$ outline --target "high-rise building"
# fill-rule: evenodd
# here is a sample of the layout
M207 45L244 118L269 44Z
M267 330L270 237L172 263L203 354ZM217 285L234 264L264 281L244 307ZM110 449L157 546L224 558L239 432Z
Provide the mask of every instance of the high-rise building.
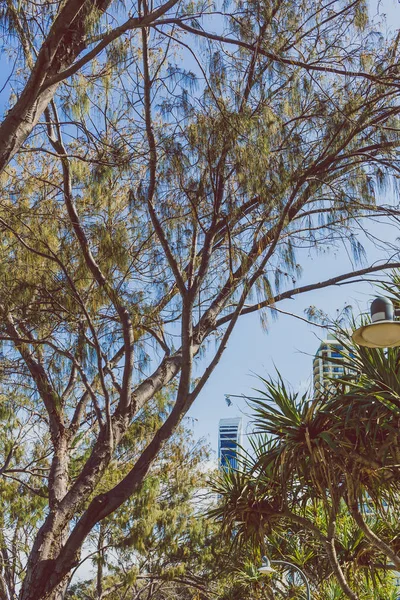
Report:
M233 468L237 468L238 464L238 446L243 446L242 420L241 416L236 418L231 418L221 419L219 423L218 448L218 458L220 467L224 469Z
M343 355L343 346L332 334L328 334L327 338L322 340L313 360L313 378L314 396L320 395L329 385L329 380L343 375L344 370L342 366L330 361L331 358L341 358Z

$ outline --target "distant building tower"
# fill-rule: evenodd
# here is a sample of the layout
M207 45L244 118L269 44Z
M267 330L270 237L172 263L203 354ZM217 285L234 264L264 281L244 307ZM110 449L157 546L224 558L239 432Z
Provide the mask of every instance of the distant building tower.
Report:
M238 464L238 446L242 446L243 441L242 426L242 417L232 418L221 419L219 423L218 448L218 458L220 467L224 469L233 468L237 468Z
M329 387L329 379L343 376L344 371L343 367L335 364L328 359L342 358L344 347L332 334L328 334L327 338L322 340L314 358L313 365L313 378L314 396L318 396Z

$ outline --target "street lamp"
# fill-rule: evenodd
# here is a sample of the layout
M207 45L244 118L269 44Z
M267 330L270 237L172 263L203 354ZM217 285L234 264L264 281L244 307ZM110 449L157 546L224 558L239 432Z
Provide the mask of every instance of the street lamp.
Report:
M259 573L263 575L268 575L274 573L275 569L270 565L273 564L281 565L288 568L296 570L300 575L305 584L307 593L307 600L311 600L310 587L306 576L304 572L298 567L296 565L284 560L274 560L270 561L266 556L262 556L262 566L258 568Z
M372 302L370 310L372 323L363 326L354 331L352 335L353 342L358 345L373 348L386 348L400 346L400 321L394 318L400 315L400 311L394 309L393 303L389 299L382 297L378 297Z

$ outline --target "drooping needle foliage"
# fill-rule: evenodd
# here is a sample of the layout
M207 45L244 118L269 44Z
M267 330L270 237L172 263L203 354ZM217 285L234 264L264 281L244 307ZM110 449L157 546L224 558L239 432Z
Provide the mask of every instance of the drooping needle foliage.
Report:
M369 21L366 0L300 1L287 0L203 3L172 0L163 3L74 0L56 1L8 0L0 5L3 103L0 130L0 276L1 398L13 399L21 422L32 422L32 458L19 451L18 440L5 449L1 477L13 476L28 485L40 531L31 535L21 572L20 600L40 600L63 595L91 532L138 493L157 457L215 370L240 316L258 311L265 322L269 309L285 298L400 264L391 245L369 266L362 247L363 218L397 219L397 185L399 169L399 34L383 34L382 24ZM127 437L160 392L171 394L172 401L147 430L150 435L128 470L117 473L110 489L101 484ZM339 464L327 470L321 456L330 457L329 429L310 441L307 424L302 433L305 445L297 457L295 444L284 453L294 469L311 444L310 464L304 470L300 484L322 477L323 485L335 487L342 470ZM301 274L305 252L334 249L344 245L358 263L316 282L311 271ZM301 407L307 423L324 419L315 406ZM276 493L271 499L271 511L280 500Z

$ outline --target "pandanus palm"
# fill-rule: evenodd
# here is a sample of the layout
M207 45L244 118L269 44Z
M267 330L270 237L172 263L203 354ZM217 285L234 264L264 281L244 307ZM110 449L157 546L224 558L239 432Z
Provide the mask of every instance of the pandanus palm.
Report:
M280 458L275 467L284 491L296 481L306 494L321 498L333 520L340 498L344 498L353 517L370 542L388 557L400 571L400 560L391 538L385 540L369 526L362 512L371 512L371 505L376 512L383 514L390 505L396 507L400 492L400 362L398 349L381 350L361 348L357 350L351 346L348 334L342 331L341 338L343 349L341 358L331 359L344 368L345 376L329 388L329 393L312 401L288 392L280 377L277 382L264 381L267 390L262 393L262 399L254 400L256 428L270 434L277 442Z
M288 526L293 535L311 534L320 545L320 552L329 558L330 566L340 585L341 593L354 600L362 597L362 585L351 575L359 595L352 590L346 578L351 573L337 531L337 522L346 503L357 526L363 533L364 565L359 554L351 560L366 572L366 555L375 553L377 562L386 568L386 556L396 566L400 565L394 542L398 539L397 532L389 539L383 535L382 528L369 522L363 513L373 505L376 519L383 521L398 495L399 434L400 378L397 351L361 350L357 353L345 337L343 356L337 360L345 369L346 374L323 396L312 400L289 391L279 375L277 381L262 380L265 388L259 391L259 397L251 400L256 431L266 436L253 454L253 460L246 459L242 470L225 473L218 489L222 502L219 517L241 537L251 536L262 540L264 535ZM311 513L318 506L324 515L325 524L317 525Z
M285 500L278 482L274 479L273 470L274 462L272 458L269 465L265 461L263 471L258 471L258 463L265 456L274 454L273 444L259 437L258 442L252 444L253 453L242 452L241 459L241 468L221 470L213 482L213 487L220 500L217 507L210 511L211 516L221 521L225 531L234 543L239 543L251 541L253 545L262 547L265 533L278 530L286 504ZM234 530L234 537L230 536Z
M252 460L247 457L242 470L224 472L215 487L221 499L221 506L213 513L224 521L227 530L235 533L237 540L250 537L260 545L264 544L264 537L267 533L289 530L295 534L306 531L319 545L319 552L328 557L345 593L353 600L357 600L357 595L351 590L346 581L336 554L335 543L335 525L340 499L340 471L335 468L331 469L331 461L327 458L333 442L330 437L331 423L320 401L311 401L290 392L280 377L275 384L264 380L265 390L259 390L260 398L251 400L255 413L255 426L257 431L265 436L254 453ZM320 528L315 522L313 511L317 502L329 513L329 526Z
M360 599L370 600L374 597L387 600L394 588L394 572L386 567L384 555L372 546L346 510L343 502L337 521L336 546L338 559L351 585L357 588ZM333 574L330 562L322 555L313 538L307 531L293 527L289 535L268 535L268 549L271 559L283 558L299 566L306 572L313 590L313 598L320 600L328 600L332 598L344 599L344 593ZM314 522L323 530L327 530L326 515L322 507L317 504L308 513L312 513ZM379 531L382 521L371 519L371 527Z
M384 515L389 506L397 506L400 490L400 371L399 353L397 348L385 350L361 348L356 350L350 346L348 339L342 334L341 341L344 347L343 358L335 360L348 372L341 381L342 390L328 399L325 409L329 414L333 424L332 431L335 437L336 449L332 457L344 477L343 496L353 517L368 539L400 569L400 559L391 539L385 539L370 528L363 513L375 512Z
M280 374L275 382L260 378L266 388L257 390L260 396L251 400L254 416L255 431L268 436L272 441L273 453L264 453L259 457L257 466L260 470L264 469L266 463L271 463L275 478L279 480L282 489L289 495L296 488L300 494L302 488L308 489L311 485L314 489L314 496L325 498L328 490L331 496L335 495L342 478L332 459L335 448L334 420L325 409L324 399L308 399L306 394L301 396L288 390Z

